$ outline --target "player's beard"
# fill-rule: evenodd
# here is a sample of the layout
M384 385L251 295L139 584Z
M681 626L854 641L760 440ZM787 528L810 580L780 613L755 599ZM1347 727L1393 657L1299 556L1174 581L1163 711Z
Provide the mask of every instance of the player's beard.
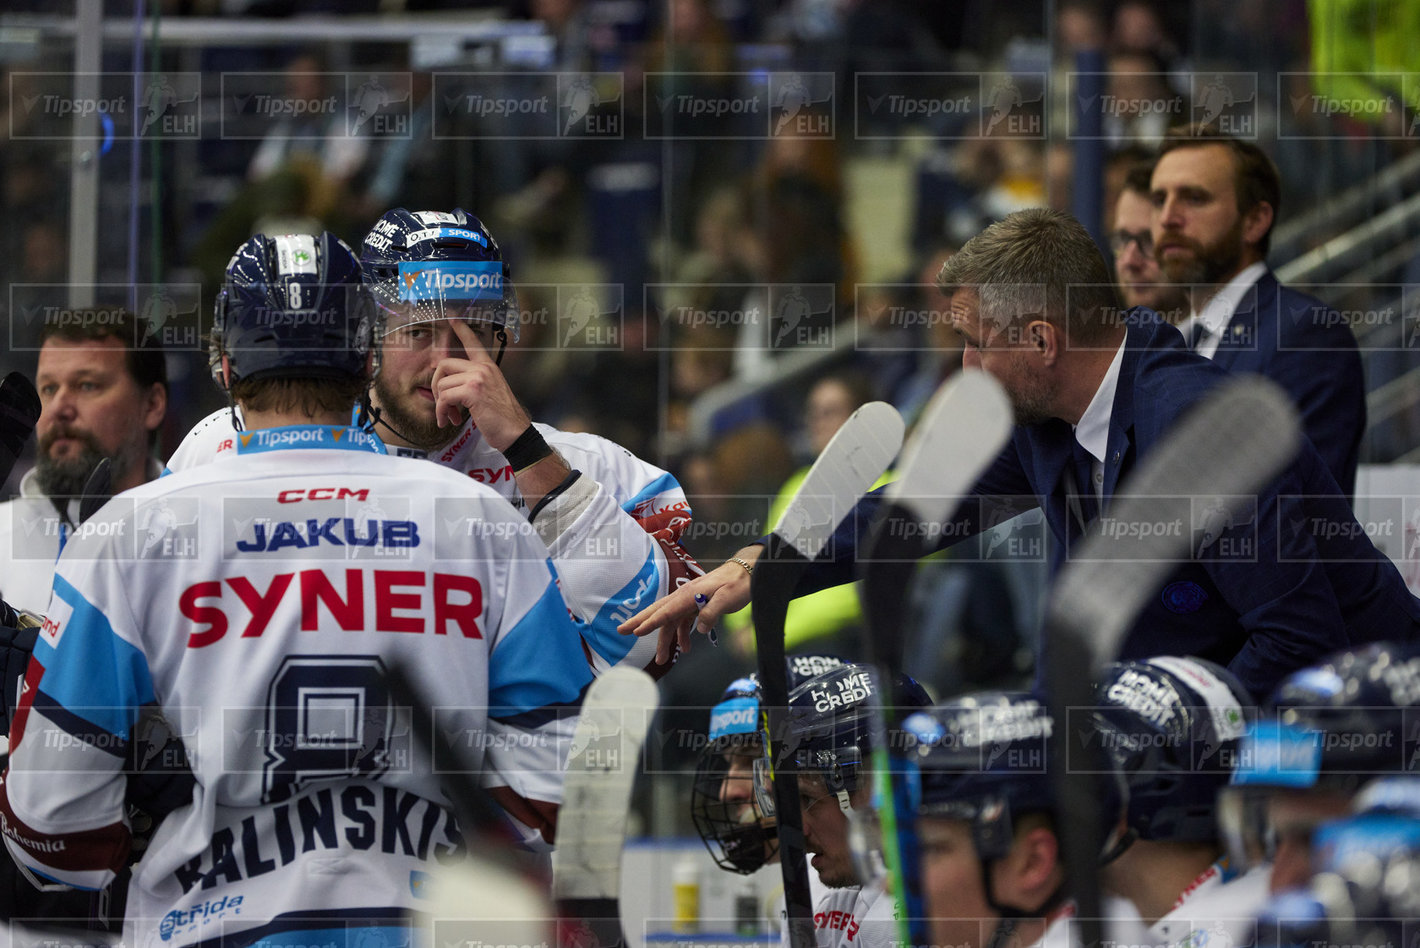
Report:
M422 398L417 391L420 386L428 387L433 379L413 380L404 391L397 391L389 378L382 373L376 380L373 389L374 399L380 410L382 420L399 436L418 449L431 451L451 441L461 426L440 427L435 419L433 404ZM460 419L466 419L466 412L460 408Z
M36 479L41 490L51 497L68 497L80 495L93 472L101 460L108 456L92 433L69 428L59 428L49 432L39 440L36 466ZM63 459L52 458L51 452L54 442L62 438L77 440L82 446L78 453ZM118 475L119 458L113 458L114 476Z
M1181 235L1165 235L1156 251L1159 267L1170 283L1213 285L1237 269L1243 253L1243 223L1240 216L1233 226L1214 243L1206 245ZM1164 256L1163 250L1172 246L1183 246L1192 252L1187 256Z

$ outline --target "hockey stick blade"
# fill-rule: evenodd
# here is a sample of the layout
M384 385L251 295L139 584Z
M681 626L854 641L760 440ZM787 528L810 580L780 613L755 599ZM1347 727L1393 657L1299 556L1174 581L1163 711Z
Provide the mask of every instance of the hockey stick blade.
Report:
M1081 943L1087 948L1101 944L1100 897L1097 867L1106 832L1100 821L1097 779L1101 765L1091 762L1094 752L1087 725L1071 726L1070 708L1087 708L1092 700L1092 683L1102 666L1117 655L1122 638L1160 582L1190 551L1190 533L1161 531L1129 543L1127 559L1118 555L1118 532L1105 532L1102 520L1074 550L1058 577L1046 614L1046 688L1055 724L1051 740L1057 761L1054 776L1059 812L1068 815L1058 827L1066 876L1077 900ZM1132 523L1157 520L1160 499L1194 495L1237 496L1252 493L1270 481L1295 456L1302 439L1296 412L1283 390L1273 382L1256 376L1231 379L1218 387L1177 422L1167 438L1141 462L1124 489L1111 498L1107 512L1110 521Z
M860 407L843 424L815 461L772 532L785 545L793 549L807 561L813 560L822 550L838 525L887 468L902 446L904 425L896 409L884 402L870 402Z
M860 407L838 430L815 462L769 538L751 577L751 594L767 753L774 769L774 796L789 935L792 948L814 948L813 914L795 761L782 745L782 728L789 697L785 660L784 621L794 588L812 559L820 553L838 525L886 469L901 447L904 425L896 410L885 403L873 402Z
M595 679L584 700L565 772L563 802L559 813L558 845L554 855L554 894L559 912L558 945L607 948L626 943L619 910L621 860L633 786L643 744L660 695L652 678L641 670L617 666Z

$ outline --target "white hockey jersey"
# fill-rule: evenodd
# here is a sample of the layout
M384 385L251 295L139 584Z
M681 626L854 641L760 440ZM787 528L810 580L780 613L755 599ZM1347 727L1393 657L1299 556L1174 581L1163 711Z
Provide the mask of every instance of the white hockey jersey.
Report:
M1254 943L1255 919L1269 897L1270 865L1255 868L1239 876L1230 873L1226 858L1213 864L1181 894L1173 909L1150 928L1149 933L1159 944L1187 948L1242 948Z
M195 783L190 801L167 816L135 869L129 895L126 943L137 948L252 942L359 945L358 933L368 927L372 944L407 943L405 912L418 909L431 871L465 857L461 834L443 800L445 772L433 772L411 730L422 723L393 703L384 673L397 664L432 711L434 727L491 783L523 800L557 804L573 711L591 678L549 560L528 522L492 491L440 467L369 453L362 433L345 427L300 426L244 432L232 459L169 476L114 498L70 539L56 569L54 596L24 686L0 808L10 852L42 875L83 887L100 888L124 865L130 838L124 815L124 762L143 707L157 704L185 746Z
M826 888L815 903L814 919L815 941L818 948L892 948L897 939L896 905L894 899L886 893L881 884ZM782 944L789 943L786 917L781 917Z
M547 546L560 577L563 594L578 623L589 661L597 674L616 664L628 664L660 677L671 666L655 664L656 637L635 638L618 634L616 627L652 602L703 572L679 541L691 518L690 505L673 475L642 460L615 443L593 434L564 432L540 423L536 428L572 467L599 484L599 493ZM390 454L430 459L491 487L516 507L527 511L506 459L485 441L471 420L447 447L432 453L390 446ZM213 413L193 428L168 461L169 471L185 470L231 453L236 440L229 409Z

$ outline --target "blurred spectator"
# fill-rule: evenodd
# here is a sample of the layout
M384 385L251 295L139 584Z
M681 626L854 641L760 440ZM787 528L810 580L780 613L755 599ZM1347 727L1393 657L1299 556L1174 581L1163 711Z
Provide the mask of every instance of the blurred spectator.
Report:
M1104 113L1104 133L1112 145L1139 143L1152 146L1159 143L1170 126L1188 120L1187 101L1170 86L1165 65L1154 53L1143 51L1114 52L1108 60Z
M351 133L345 108L335 108L307 117L281 117L272 126L261 142L248 167L248 177L253 181L265 180L295 160L312 161L332 189L337 189L357 174L364 164L369 151L370 139L365 135ZM316 103L334 97L343 105L344 96L336 91L329 79L323 59L315 52L304 52L295 56L285 67L283 97L291 102Z
M799 489L812 463L852 413L875 397L869 379L859 372L843 371L824 377L810 389L804 404L803 433L807 440L805 458L808 463L793 474L783 483L769 508L766 525L772 528ZM850 659L861 653L862 618L857 583L835 587L793 600L789 606L784 629L786 647L791 650L810 648ZM738 651L753 655L753 619L751 609L747 608L725 617L725 626L731 631ZM877 483L885 483L889 478L885 474Z

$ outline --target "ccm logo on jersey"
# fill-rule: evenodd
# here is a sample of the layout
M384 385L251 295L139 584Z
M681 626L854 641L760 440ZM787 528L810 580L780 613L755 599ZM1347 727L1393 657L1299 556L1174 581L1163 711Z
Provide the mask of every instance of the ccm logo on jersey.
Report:
M363 502L368 500L369 489L356 489L344 487L319 487L308 489L293 489L281 491L277 496L277 502L282 503L294 503L306 500L318 501L323 500L338 500L351 499Z
M344 592L336 589L334 571L311 569L275 575L265 589L260 591L249 577L238 577L196 583L186 588L179 597L179 614L201 627L189 635L187 648L202 648L223 639L235 621L244 621L241 637L260 637L278 610L297 611L301 631L336 628L340 630L448 634L451 626L466 638L483 638L478 621L484 609L481 583L472 576L405 570L344 569Z

